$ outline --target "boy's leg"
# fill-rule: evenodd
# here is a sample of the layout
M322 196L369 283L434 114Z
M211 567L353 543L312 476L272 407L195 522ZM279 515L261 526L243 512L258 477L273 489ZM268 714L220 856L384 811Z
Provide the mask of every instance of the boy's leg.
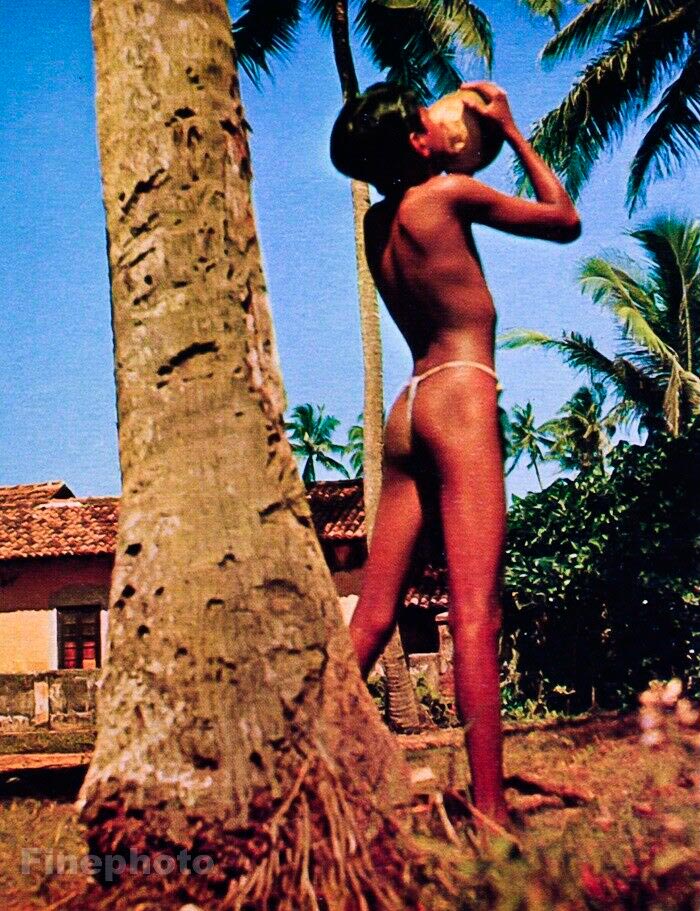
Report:
M397 464L389 463L385 468L382 487L368 559L365 565L361 594L350 624L350 632L358 658L362 675L366 679L390 638L397 620L400 598L409 568L414 547L422 525L422 512L415 479Z
M454 671L457 706L466 729L466 741L472 775L473 797L477 808L498 822L507 821L502 780L502 742L498 645L501 609L500 604L501 568L505 529L505 492L497 413L491 395L474 394L458 427L450 419L431 447L440 478L440 498L450 591L449 621L454 643Z

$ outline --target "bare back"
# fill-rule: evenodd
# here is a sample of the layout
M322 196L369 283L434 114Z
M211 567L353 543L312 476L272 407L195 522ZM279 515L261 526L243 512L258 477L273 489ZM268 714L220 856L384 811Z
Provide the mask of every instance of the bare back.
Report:
M493 365L495 312L469 223L458 217L448 191L449 177L437 176L409 189L399 201L384 200L371 208L365 222L365 242L369 266L384 302L411 350L417 372L448 360L462 358Z

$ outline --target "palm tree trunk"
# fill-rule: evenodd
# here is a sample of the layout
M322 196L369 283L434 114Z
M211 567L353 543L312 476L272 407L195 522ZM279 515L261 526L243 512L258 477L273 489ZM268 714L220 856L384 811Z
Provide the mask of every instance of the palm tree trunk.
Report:
M541 492L543 489L543 487L541 478L537 463L534 459L531 465L534 469L538 482Z
M369 546L381 487L383 452L383 376L380 321L377 293L366 259L364 245L364 217L370 206L369 185L353 180L351 185L364 373L364 487L365 525ZM382 662L386 674L388 718L395 729L406 730L420 726L416 696L397 627L382 655ZM344 100L357 93L359 86L350 47L347 0L336 0L331 25L335 60Z
M92 854L177 853L182 848L210 855L232 903L246 887L248 837L236 838L254 798L258 823L282 796L291 799L279 820L281 837L303 817L323 843L332 832L381 838L382 812L406 797L407 769L362 683L333 585L316 538L295 461L283 431L283 394L250 197L250 162L225 0L139 1L93 0L93 38L96 56L98 125L108 237L123 493L110 604L110 646L98 701L99 731L94 755L80 798ZM335 871L314 888L321 903L337 899L347 909L358 909L348 878L358 873ZM271 852L253 862L278 865L267 882L305 884L273 837ZM181 887L203 906L219 907L200 877L188 876ZM321 844L322 856L303 868L317 879L338 845ZM342 809L339 820L316 820L320 805ZM347 845L342 834L342 861L370 855ZM345 896L323 897L337 875ZM320 782L339 796L314 800ZM121 888L136 888L137 876L129 875Z

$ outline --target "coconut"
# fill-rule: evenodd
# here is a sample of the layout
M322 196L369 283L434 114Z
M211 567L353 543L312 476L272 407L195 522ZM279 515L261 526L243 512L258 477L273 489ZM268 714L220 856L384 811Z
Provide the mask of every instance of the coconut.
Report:
M463 100L467 99L485 105L484 99L476 90L461 89L439 99L429 107L430 119L441 128L444 139L444 151L446 158L445 170L449 172L461 172L472 173L489 165L498 156L503 144L503 133L498 123L482 118L466 107Z

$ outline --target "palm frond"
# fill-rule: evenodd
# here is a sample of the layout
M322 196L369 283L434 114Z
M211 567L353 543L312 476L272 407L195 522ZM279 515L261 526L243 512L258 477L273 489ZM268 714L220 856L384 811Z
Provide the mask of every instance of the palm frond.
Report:
M627 272L606 258L600 257L592 257L583 264L579 274L579 279L583 290L589 293L594 301L610 310L622 327L624 334L660 357L670 359L677 357L676 352L657 334L648 318L648 314L655 314L656 308L653 300L645 289Z
M262 74L271 76L271 58L285 59L294 46L297 36L301 15L301 0L244 0L240 16L234 21L232 29L238 63L254 84L260 88Z
M328 470L334 470L340 473L344 478L349 478L349 474L347 468L340 462L325 454L318 454L318 463Z
M326 33L329 29L333 18L337 0L307 0L307 1L312 12L317 18L322 31Z
M578 15L554 36L545 46L540 55L543 62L549 64L574 56L601 42L606 37L615 34L618 30L629 27L639 21L648 4L643 0L595 0L584 7Z
M641 243L648 257L648 270L654 286L657 299L661 302L666 324L674 329L677 349L687 370L697 369L700 352L700 221L665 215L654 219L629 234Z
M457 62L460 52L467 51L484 60L489 67L493 54L493 39L489 20L476 5L465 0L416 0L409 6L396 7L381 0L363 0L356 19L356 29L361 36L363 45L375 65L384 72L387 79L415 91L421 101L426 102L433 97L455 90L463 80Z
M659 102L647 119L651 124L640 145L631 164L627 188L627 205L630 213L646 202L646 194L649 184L656 179L667 177L675 173L692 156L697 157L700 146L700 47L696 47L687 60L678 78L666 89Z
M560 105L535 124L531 138L532 145L561 177L570 195L577 199L602 151L621 140L630 124L634 122L646 107L660 83L682 59L686 52L688 32L695 24L696 9L682 8L664 18L646 17L638 24L622 32L612 39L606 49L589 63ZM515 162L514 169L517 183L521 189L527 184L521 163Z
M561 17L564 6L563 0L520 0L521 5L525 6L530 12L537 16L549 18L554 26L555 31L559 31L561 27Z

